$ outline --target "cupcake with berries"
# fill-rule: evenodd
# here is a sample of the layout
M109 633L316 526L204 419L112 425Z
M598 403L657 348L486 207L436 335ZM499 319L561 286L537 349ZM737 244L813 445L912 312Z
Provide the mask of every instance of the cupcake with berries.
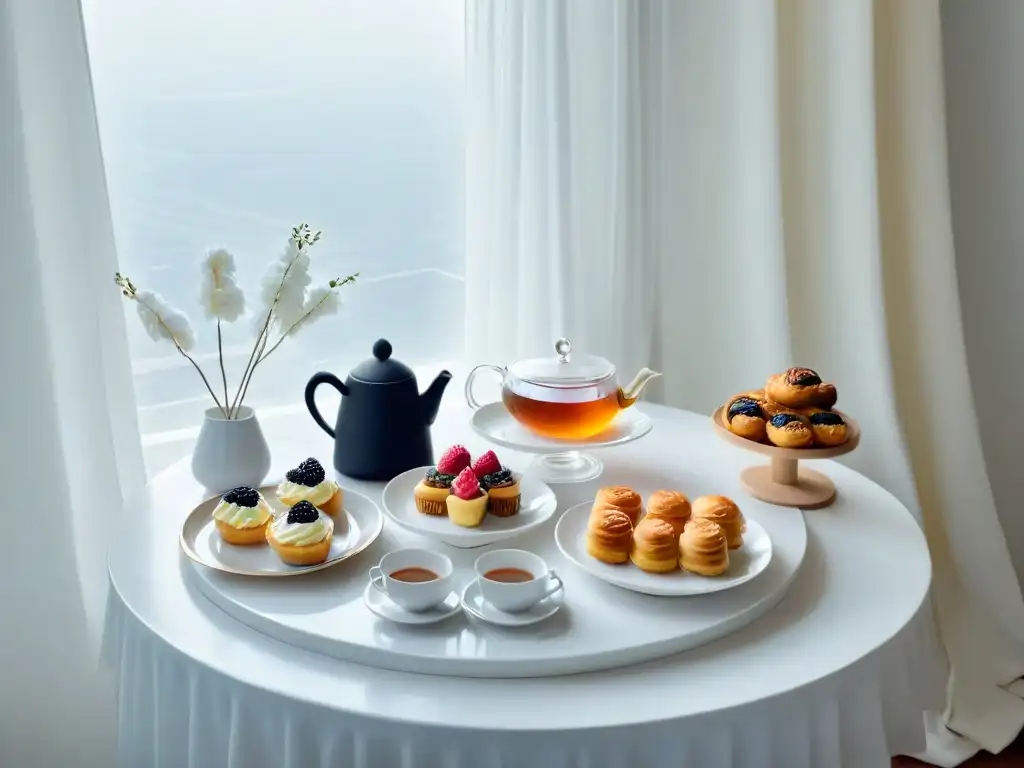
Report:
M435 467L428 469L424 477L414 489L414 498L418 511L424 514L434 516L443 516L447 514L446 500L451 493L452 484L460 472L470 466L471 457L467 449L461 445L453 445L445 451Z
M494 452L489 450L478 458L472 465L473 472L488 495L490 512L499 517L508 517L516 515L520 510L521 494L520 476L501 464Z
M453 482L451 488L451 493L446 500L447 511L449 519L455 524L464 527L476 527L481 524L487 512L488 500L488 494L481 486L480 482L473 470L467 466L458 475Z
M281 514L268 525L266 532L266 539L283 562L292 565L315 565L324 562L328 557L333 536L334 524L331 517L323 513L309 501L301 500L288 510L287 514Z
M225 493L212 512L218 533L225 542L236 545L251 545L265 543L267 527L273 516L272 510L257 489L246 486L239 486Z
M337 516L341 514L343 507L343 491L337 483L327 478L324 469L318 460L311 457L300 463L298 467L288 471L284 481L278 486L277 494L282 503L291 507L302 501L306 501L330 515Z

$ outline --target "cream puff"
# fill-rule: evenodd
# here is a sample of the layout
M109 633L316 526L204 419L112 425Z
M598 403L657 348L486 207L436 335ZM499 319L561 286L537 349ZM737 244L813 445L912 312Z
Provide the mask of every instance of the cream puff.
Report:
M343 491L337 483L327 478L323 467L317 459L311 457L300 463L298 467L287 472L284 481L278 486L277 494L282 503L290 507L301 501L308 501L326 513L336 517L343 512Z
M477 458L472 465L472 470L480 482L481 487L487 492L489 501L489 513L499 517L508 517L516 515L519 511L521 499L521 491L520 476L501 465L495 453L489 450Z
M753 398L749 392L734 397L727 402L723 416L728 430L741 437L759 442L764 440L766 435L766 416L760 400Z
M634 528L630 556L631 562L642 570L653 573L665 573L677 570L679 557L678 539L671 524L665 520L653 518L645 518Z
M646 518L655 518L664 520L673 526L674 535L678 538L691 514L691 506L687 497L679 491L660 490L655 492L647 499L646 512Z
M471 468L467 467L454 480L451 487L451 494L446 499L447 514L452 523L464 527L478 527L482 522L487 512L488 500L488 493L481 488L479 481Z
M632 544L633 525L626 513L613 508L606 508L603 512L590 517L586 533L586 551L594 558L609 564L620 564L628 561Z
M327 559L330 550L334 528L333 519L328 515L324 514L310 502L303 500L292 506L286 514L280 514L266 529L266 539L283 562L292 565L306 566L322 563Z
M707 518L691 518L678 541L680 564L683 570L704 576L718 576L725 573L729 566L729 549L725 532L719 524Z
M428 469L424 477L415 487L413 493L417 510L423 514L434 516L443 516L447 514L446 501L451 492L451 485L455 479L455 475L445 474L435 467Z
M848 430L847 425L843 418L837 413L831 411L813 410L808 417L815 442L819 445L827 447L832 447L844 444L848 438Z
M771 376L766 383L765 392L769 399L791 408L803 408L814 407L827 410L832 408L837 400L837 389L831 384L822 382L820 376L813 370L801 367L791 367L784 373Z
M597 493L593 509L596 510L611 507L619 509L627 514L635 527L639 521L643 510L641 496L632 489L625 486L609 486L600 488Z
M692 502L691 520L704 519L710 520L721 526L726 535L729 548L734 549L739 548L743 542L743 533L746 529L745 520L738 506L729 498L717 495L707 495L699 497Z
M805 448L813 445L814 437L810 427L803 417L793 413L784 412L773 416L767 423L766 431L769 441L776 446L787 448Z
M212 516L219 534L225 542L236 545L253 545L265 543L267 526L273 517L272 510L257 489L246 486L239 486L225 493L212 512Z

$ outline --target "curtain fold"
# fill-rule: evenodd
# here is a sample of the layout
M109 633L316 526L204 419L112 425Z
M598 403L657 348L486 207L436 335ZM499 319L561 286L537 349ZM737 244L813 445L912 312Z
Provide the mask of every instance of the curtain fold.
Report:
M51 0L0 0L0 229L5 235L3 249L4 280L0 280L0 356L7 361L2 389L7 404L0 411L4 487L10 489L4 558L0 562L0 643L7 661L0 666L0 765L112 765L115 716L112 689L96 664L106 585L106 550L108 533L127 496L144 483L123 315L112 279L116 261L79 4Z
M654 395L669 404L709 413L725 398L792 364L814 366L840 385L841 407L858 416L864 432L863 445L846 460L896 494L922 522L934 556L936 634L931 664L937 712L928 716L930 761L953 766L980 747L999 752L1024 725L1024 703L1008 689L1024 672L1024 602L1010 563L984 466L965 357L950 223L938 2L890 3L867 0L784 0L753 4L732 0L713 3L624 0L505 4L470 0L467 9L470 151L467 246L468 347L475 362L505 363L518 356L545 353L560 334L618 364L626 376L643 363L666 373ZM517 38L514 47L493 29L535 29L554 17L565 34ZM541 177L541 167L559 183L523 196L522 179ZM517 272L544 290L510 290L501 274ZM503 136L529 123L510 157ZM529 136L559 137L540 149ZM564 101L548 109L552 93L564 93ZM500 204L514 190L516 206Z

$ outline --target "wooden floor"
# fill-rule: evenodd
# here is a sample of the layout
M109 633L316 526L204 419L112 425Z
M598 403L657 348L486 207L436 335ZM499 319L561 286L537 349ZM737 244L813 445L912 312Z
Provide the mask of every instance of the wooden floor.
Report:
M993 755L986 752L980 753L963 764L960 768L1024 768L1024 734L1015 743L998 755ZM893 768L920 768L928 765L907 757L895 757L892 762Z

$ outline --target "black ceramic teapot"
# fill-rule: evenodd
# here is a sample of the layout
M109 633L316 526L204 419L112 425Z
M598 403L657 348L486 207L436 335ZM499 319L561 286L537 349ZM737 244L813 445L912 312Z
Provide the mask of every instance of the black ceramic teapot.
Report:
M373 345L373 357L354 367L344 384L332 373L320 372L311 377L305 388L305 400L312 417L335 441L333 464L338 472L354 478L368 480L388 480L409 469L431 464L433 460L430 426L435 420L443 393L452 376L447 370L442 370L424 393L420 394L414 373L409 367L391 358L392 348L388 341L381 339ZM315 389L322 383L331 384L342 396L334 430L325 422L315 403Z

